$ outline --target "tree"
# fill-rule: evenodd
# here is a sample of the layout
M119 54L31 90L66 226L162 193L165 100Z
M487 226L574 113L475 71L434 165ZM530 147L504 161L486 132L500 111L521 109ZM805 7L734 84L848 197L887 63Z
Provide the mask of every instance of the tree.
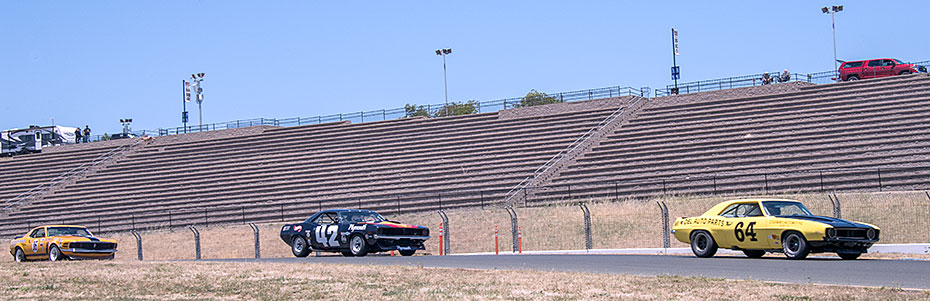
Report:
M429 112L422 105L418 106L413 104L406 104L405 107L405 118L419 116L429 117Z
M563 102L558 98L553 96L549 96L542 92L532 89L521 100L519 104L514 105L514 107L527 107L541 105L557 103Z
M465 102L452 102L438 110L433 114L433 117L437 117L454 116L463 115L474 114L478 112L476 108L477 101L472 100Z

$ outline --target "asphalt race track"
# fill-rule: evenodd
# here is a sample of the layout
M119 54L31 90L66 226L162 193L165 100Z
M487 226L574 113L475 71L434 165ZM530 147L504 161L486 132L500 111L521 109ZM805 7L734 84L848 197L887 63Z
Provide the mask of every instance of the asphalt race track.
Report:
M732 279L749 279L769 281L893 287L897 288L930 289L930 277L926 276L930 268L930 261L912 260L874 260L862 259L847 261L830 258L810 258L798 261L781 258L770 258L752 259L739 256L723 256L711 258L698 258L690 256L656 255L521 255L517 256L468 255L464 256L421 256L403 257L375 256L352 258L333 256L298 258L241 259L220 259L216 261L246 261L300 263L336 263L419 266L432 267L486 269L505 269L584 272L613 274L701 276Z

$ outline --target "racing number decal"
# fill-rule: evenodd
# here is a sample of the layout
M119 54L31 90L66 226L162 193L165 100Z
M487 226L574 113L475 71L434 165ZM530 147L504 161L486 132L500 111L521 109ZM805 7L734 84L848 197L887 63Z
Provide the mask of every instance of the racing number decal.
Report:
M738 241L743 242L746 236L750 237L750 241L757 241L756 236L757 235L754 231L754 224L757 222L751 222L746 226L745 233L743 229L744 222L740 222L735 225L734 232L735 236Z
M38 253L39 241L37 239L33 239L32 244L32 249L33 253Z
M315 228L315 238L318 243L325 247L334 247L339 245L336 239L338 232L338 225L322 225Z

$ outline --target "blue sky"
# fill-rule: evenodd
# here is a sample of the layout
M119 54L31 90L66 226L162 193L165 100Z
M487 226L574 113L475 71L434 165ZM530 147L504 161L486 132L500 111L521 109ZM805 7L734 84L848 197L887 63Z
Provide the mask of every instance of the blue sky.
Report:
M842 3L846 9L837 15L837 43L840 60L891 56L907 61L928 60L927 21L918 12L928 12L929 1L852 1L836 2L812 1L657 1L429 1L6 1L0 4L0 130L36 124L89 125L99 134L119 131L119 118L134 118L133 129L153 129L180 126L181 81L194 72L205 72L204 123L263 117L279 118L312 116L401 107L406 103L439 103L443 102L442 61L433 51L450 46L454 51L448 58L449 100L487 100L521 96L531 89L554 92L611 86L660 87L670 83L668 70L671 65L670 27L679 29L682 82L785 69L803 73L833 69L830 17L820 12L820 7ZM198 109L189 107L194 124Z

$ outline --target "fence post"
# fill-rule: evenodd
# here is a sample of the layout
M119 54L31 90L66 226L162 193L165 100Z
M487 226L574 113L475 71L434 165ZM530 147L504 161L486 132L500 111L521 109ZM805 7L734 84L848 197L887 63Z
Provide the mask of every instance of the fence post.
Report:
M830 198L830 203L834 204L833 205L833 217L838 218L843 218L843 211L841 206L840 208L840 198L836 197L836 193L834 192L832 196L828 194L827 195L828 198Z
M204 209L205 226L205 227L209 227L208 214L208 209Z
M619 200L619 182L615 182L615 197L618 202Z
M131 230L130 233L136 238L137 246L137 257L139 261L143 261L143 254L142 241L141 237L135 230Z
M450 237L449 239L451 233L450 229L449 220L447 215L444 211L440 210L439 214L442 220L442 224L444 225L444 237L440 238L443 240L444 244L443 250L445 255L449 255L451 250L450 243Z
M882 189L881 173L881 169L879 168L877 168L878 184L879 190L881 193Z
M260 253L260 247L259 230L257 226L253 223L248 223L248 225L252 228L254 236L254 240L255 256L256 260L261 258Z
M670 247L670 238L669 219L669 215L667 206L664 201L658 201L657 204L661 210L663 229L663 247L667 249Z
M586 250L593 249L593 244L591 231L590 216L590 212L588 208L585 203L581 202L577 205L579 205L583 212L584 218L585 243Z
M767 174L764 174L764 194L768 194L768 189Z
M713 195L716 195L717 193L717 184L716 182L717 176L715 173L713 176Z
M169 219L169 229L173 227L172 222L172 217L171 210L167 210L168 215Z
M401 197L397 196L396 203L396 215L399 215L400 213L400 198Z
M527 201L528 203L527 197L528 199L527 187L523 187L524 201L524 207L527 207Z
M519 228L517 215L515 211L511 206L505 207L505 208L510 216L511 220L512 230L512 247L514 253L518 252L518 228Z
M195 259L200 261L201 257L201 253L200 236L199 232L196 228L195 226L191 225L188 227L190 231L191 230L194 235L195 245Z
M822 194L824 190L823 177L823 171L821 170L822 171L819 171L820 186L820 190Z
M283 223L284 219L284 204L282 204L280 205L281 209L281 220Z

